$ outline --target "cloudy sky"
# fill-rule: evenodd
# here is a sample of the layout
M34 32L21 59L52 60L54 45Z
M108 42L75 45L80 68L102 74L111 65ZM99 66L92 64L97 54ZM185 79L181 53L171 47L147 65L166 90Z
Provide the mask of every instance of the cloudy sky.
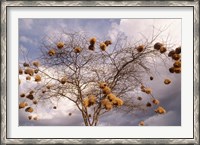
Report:
M23 53L27 54L29 59L33 60L38 57L39 49L41 46L41 41L45 36L54 34L62 31L73 32L87 32L89 36L94 36L103 39L110 39L115 42L118 34L122 34L128 38L126 39L136 41L144 38L144 34L148 39L152 34L152 30L159 31L159 29L167 29L158 39L159 42L164 40L174 44L177 46L181 45L181 19L19 19L19 62L23 64L24 60ZM162 102L162 106L167 110L167 113L163 115L156 115L153 109L151 109L144 112L136 112L128 114L121 112L110 111L108 114L103 116L99 121L99 125L122 126L134 126L144 119L145 125L152 126L181 126L181 75L175 74L171 74L168 72L163 70L164 66L160 66L160 75L156 75L156 79L153 81L149 81L148 85L155 91L154 96ZM45 126L49 125L58 126L71 125L76 126L83 125L81 115L72 104L67 100L58 100L59 106L56 110L52 109L52 104L49 103L38 105L37 110L32 116L38 116L39 120L35 121L29 121L27 118L27 113L22 110L19 110L19 126L25 126L29 125L34 126ZM22 83L19 87L19 92L22 92L28 88L30 88L36 84L24 81ZM163 84L163 79L167 77L173 80L171 84L167 86ZM72 116L67 115L72 112Z

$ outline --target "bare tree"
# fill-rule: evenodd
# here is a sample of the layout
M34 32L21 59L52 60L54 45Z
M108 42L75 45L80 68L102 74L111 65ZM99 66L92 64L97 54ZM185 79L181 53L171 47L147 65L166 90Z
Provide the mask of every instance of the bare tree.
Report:
M156 67L159 62L166 66L166 71L170 71L172 73L181 73L181 48L166 41L160 42L155 42L162 32L160 29L157 34L153 34L151 38L145 38L141 40L130 44L124 36L120 34L114 44L111 40L101 40L94 37L90 38L84 33L71 33L63 32L59 35L49 36L45 36L41 44L40 53L36 60L28 60L28 57L26 56L25 62L19 65L19 75L25 75L27 82L31 80L37 82L37 86L28 92L20 94L20 97L25 99L19 103L19 109L25 108L25 112L34 112L34 104L54 98L66 98L72 102L81 113L85 126L94 126L98 125L99 118L111 110L116 110L128 112L133 112L138 110L142 110L153 105L158 105L159 101L154 96L151 88L145 84L144 76L149 76L151 81L153 78L151 74L156 73L152 67ZM142 103L142 98L134 94L138 92L142 92L148 95L152 98L152 102ZM166 112L164 108L159 105L155 112L155 113L162 114ZM172 62L171 67L165 61L170 58ZM163 82L166 84L170 84L171 80L167 79ZM144 126L144 121L139 124ZM34 103L31 107L29 102ZM52 109L56 109L55 105ZM133 101L136 99L140 101ZM30 115L28 118L32 119Z

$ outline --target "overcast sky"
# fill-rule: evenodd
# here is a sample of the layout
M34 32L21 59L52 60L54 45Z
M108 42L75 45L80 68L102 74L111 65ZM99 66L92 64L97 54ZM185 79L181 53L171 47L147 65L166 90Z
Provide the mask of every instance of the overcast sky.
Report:
M123 33L129 40L133 39L136 41L142 39L144 34L147 37L152 35L152 31L153 25L156 29L161 28L161 29L168 28L158 39L158 41L166 40L177 45L177 46L181 45L181 19L19 19L19 51L29 52L27 56L31 59L37 58L39 51L41 39L45 36L54 34L63 30L71 32L78 31L87 32L89 36L94 36L103 39L111 39L114 43L118 33ZM181 126L181 74L170 74L168 71L164 70L164 66L160 66L160 75L155 74L156 78L152 81L149 81L148 85L152 87L154 96L159 99L163 106L167 111L167 113L163 115L159 115L155 114L154 109L147 110L146 112L140 112L132 114L127 114L120 112L111 111L100 119L99 125L124 126L132 126L137 125L143 119L146 125L151 126ZM19 110L19 126L30 125L37 125L41 126L52 125L56 126L63 125L71 125L75 126L79 125L83 125L81 115L68 100L59 100L59 106L56 110L52 109L52 104L43 104L38 106L37 111L33 115L38 116L39 120L37 121L29 121L27 118L27 113L22 110ZM23 81L19 88L19 92L22 92L26 89L36 85L29 82ZM167 77L171 79L172 83L167 86L163 84L163 79ZM22 53L19 53L19 62L24 62ZM72 116L67 115L72 112Z

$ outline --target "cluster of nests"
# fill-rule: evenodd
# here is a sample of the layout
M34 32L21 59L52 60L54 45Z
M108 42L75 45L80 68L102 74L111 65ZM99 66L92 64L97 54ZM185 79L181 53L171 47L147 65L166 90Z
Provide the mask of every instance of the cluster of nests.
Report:
M65 42L58 42L56 45L58 49L61 49L59 50L63 49L65 44L63 43ZM48 53L49 56L54 56L56 54L56 50L52 48L52 49L49 50ZM75 53L80 53L82 50L82 48L77 46L78 47L74 47L74 49L73 49Z
M152 93L152 89L150 88L146 88L146 87L142 85L141 87L141 91L147 94L151 94Z
M32 113L34 111L32 107L27 107L28 106L28 103L25 102L22 102L19 104L19 109L22 109L25 108L25 112L29 112L29 113ZM26 107L26 108L25 107Z
M24 98L25 97L30 100L33 100L34 102L32 103L36 104L38 103L35 103L33 93L34 93L34 91L30 91L29 94L25 95L25 93L20 94L20 97Z
M29 120L38 120L38 117L37 116L33 117L34 116L30 115L28 117Z
M172 73L181 73L181 47L177 47L175 50L171 50L168 54L169 58L170 57L175 61L172 67L169 68L169 72Z
M154 49L158 50L158 52L159 50L161 54L166 52L167 50L168 49L164 46L165 45L159 42L158 42L154 44Z
M106 40L105 42L101 42L99 46L102 51L105 51L108 46L112 44L111 40ZM93 51L95 48L96 38L94 37L89 40L90 44L88 48L88 49Z

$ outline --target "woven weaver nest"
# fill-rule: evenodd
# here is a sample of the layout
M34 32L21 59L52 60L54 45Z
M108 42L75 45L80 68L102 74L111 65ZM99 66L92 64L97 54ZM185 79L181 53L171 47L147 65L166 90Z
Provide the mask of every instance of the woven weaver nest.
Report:
M101 44L100 42L100 49L103 51L105 51L107 46L106 45L106 44L102 42Z
M103 88L103 94L110 94L111 93L111 89L110 88L106 86L106 87Z
M144 45L140 45L136 48L138 52L142 52L144 49Z
M35 77L35 81L38 82L42 81L41 80L41 76L40 75L36 75Z
M61 84L65 84L67 81L67 77L63 77L60 81Z
M102 106L105 106L107 102L111 102L106 98L102 100L101 103Z
M147 94L151 94L152 93L152 89L150 88L145 88L145 93Z
M154 44L154 49L159 50L160 50L160 48L164 45L162 43L158 42Z
M153 106L152 105L150 102L147 102L146 106L149 107Z
M160 103L159 100L155 99L153 99L152 102L153 104L158 105Z
M19 74L22 75L23 73L23 71L20 67L19 72Z
M112 101L113 106L114 105L121 106L124 104L123 100L117 97L115 97Z
M164 85L165 84L167 85L171 83L171 80L169 79L165 79L164 81Z
M29 105L25 102L21 102L19 105L19 109L25 108L25 107Z
M31 100L35 99L33 98L35 97L31 94L29 94L25 97Z
M64 43L62 42L58 42L57 44L57 48L60 49L62 49L64 47Z
M34 72L36 74L40 71L37 69L35 69Z
M25 113L26 112L32 113L34 111L32 107L28 107L25 109Z
M174 73L174 67L170 67L172 68L169 68L169 72L172 73Z
M175 68L180 68L181 66L181 62L179 61L175 61L173 65Z
M28 115L28 119L31 120L32 118L31 114L29 117Z
M24 73L26 74L30 74L28 75L33 76L34 72L34 70L30 68L26 68L28 69L25 69Z
M111 40L107 40L104 42L106 46L108 46L112 44Z
M110 110L114 107L113 106L111 102L109 101L110 102L106 102L104 108L105 106L105 109L109 111Z
M144 124L145 126L144 121L140 121L138 125L140 126L144 126Z
M83 106L87 108L88 106L89 108L89 98L87 96L85 99L84 97L82 104L83 102Z
M77 53L79 53L83 50L79 47L75 47L77 48L74 48L74 52Z
M89 40L90 44L90 45L94 45L96 42L96 38L94 37Z
M94 51L92 50L96 50L95 49L94 45L89 45L88 49Z
M172 59L177 60L178 60L182 57L181 56L180 54L174 54L173 56L172 54Z
M108 85L104 82L100 82L102 83L99 83L99 87L102 89L106 87Z
M26 80L31 80L31 78L32 77L28 76L27 75Z
M56 53L54 49L50 49L48 53L49 56L54 56Z
M161 114L162 114L166 113L166 111L163 107L159 106L155 111L156 113Z
M23 65L25 67L29 67L30 65L28 63L24 62Z
M37 100L33 100L33 104L36 104L34 105L38 104L38 101Z
M23 97L21 98L25 97L25 93L23 93L19 95L21 96L19 97Z
M175 53L175 50L171 50L168 54L168 57L172 57Z
M111 101L115 100L116 96L113 94L111 93L107 95L107 98Z
M163 46L160 48L160 53L165 53L167 50L167 48Z
M151 75L150 78L150 80L153 80L154 79Z
M89 106L94 105L96 103L97 99L97 97L93 95L91 95L88 97L89 101Z
M40 62L39 61L35 61L32 63L35 67L39 67L40 66Z
M142 99L143 98L139 96L138 98L137 96L137 100L141 101Z
M181 73L181 68L174 68L174 72L177 73Z
M175 50L176 54L180 54L181 52L181 47L177 47Z

